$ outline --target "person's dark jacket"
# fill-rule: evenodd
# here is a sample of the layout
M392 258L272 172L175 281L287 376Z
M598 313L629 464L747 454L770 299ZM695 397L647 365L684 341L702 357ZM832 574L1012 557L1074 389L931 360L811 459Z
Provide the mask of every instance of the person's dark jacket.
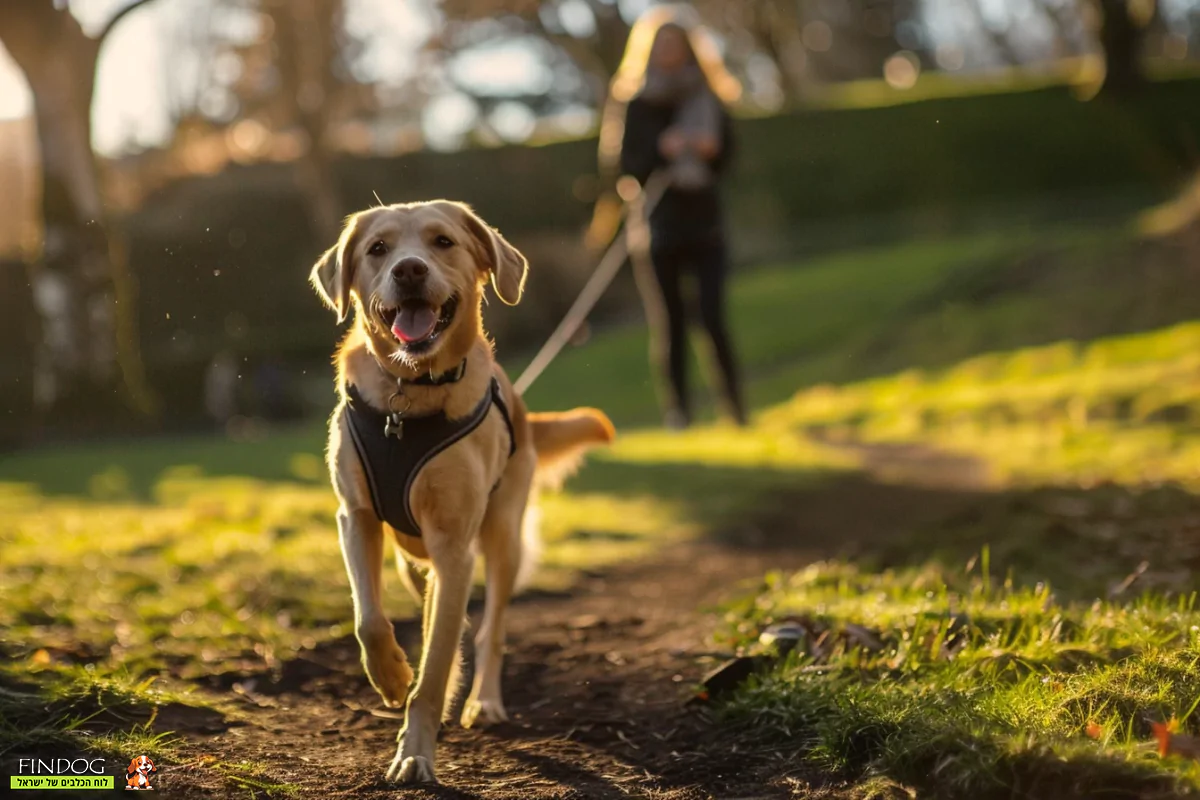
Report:
M709 163L714 173L714 182L707 187L692 192L669 188L649 217L652 248L701 243L719 243L724 237L722 213L718 183L730 160L733 146L732 124L729 115L721 110L721 144L717 154ZM666 105L654 104L640 98L635 98L627 105L620 161L622 174L631 175L644 185L651 174L668 163L659 150L659 138L672 123L674 107Z

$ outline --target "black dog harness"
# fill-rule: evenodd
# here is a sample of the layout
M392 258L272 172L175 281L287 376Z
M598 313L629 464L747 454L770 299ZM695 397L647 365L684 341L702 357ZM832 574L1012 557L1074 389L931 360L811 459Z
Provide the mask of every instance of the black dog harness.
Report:
M437 455L474 431L486 418L493 404L498 408L508 430L510 442L509 458L515 453L516 445L512 421L498 380L493 376L488 390L472 412L463 418L451 420L441 411L428 415L411 417L376 410L365 401L355 385L347 385L347 417L353 441L366 475L376 516L402 533L419 537L421 530L412 513L409 494L420 471ZM424 385L439 385L458 381L465 371L465 360L458 369L437 378L424 376L409 382Z

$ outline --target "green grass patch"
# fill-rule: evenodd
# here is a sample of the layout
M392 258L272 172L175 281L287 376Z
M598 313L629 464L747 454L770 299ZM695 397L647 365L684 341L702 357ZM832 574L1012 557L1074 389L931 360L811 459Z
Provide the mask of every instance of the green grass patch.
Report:
M764 424L819 432L826 438L876 442L917 441L978 456L987 461L999 482L1092 484L1107 480L1128 483L1180 482L1191 485L1200 475L1200 410L1200 323L1191 322L1148 333L1103 339L1085 345L1070 341L1011 352L977 356L944 370L914 371L843 387L819 387L802 393L764 415Z
M259 764L247 761L233 763L225 762L216 762L210 765L222 775L230 791L255 797L263 797L273 800L300 796L304 788L297 784L276 781L269 776L269 772Z
M0 674L0 756L50 751L69 752L84 750L110 755L138 752L157 758L176 752L177 741L170 731L155 730L154 723L160 707L175 703L199 704L192 694L164 689L152 678L135 678L127 671L117 669L106 675L92 666L48 666L49 657L44 650L31 657L30 663L10 662Z
M754 679L726 704L725 712L804 742L813 761L855 780L879 775L935 796L1165 797L1200 789L1200 767L1194 762L1160 758L1151 737L1150 723L1179 719L1185 732L1200 732L1195 710L1200 698L1200 614L1194 594L1176 597L1148 596L1130 603L1063 603L1049 585L1019 588L987 573L986 556L969 571L950 571L936 564L872 573L844 563L822 563L788 577L771 575L767 590L729 609L729 638L745 646L765 624L798 616L814 634L779 667Z

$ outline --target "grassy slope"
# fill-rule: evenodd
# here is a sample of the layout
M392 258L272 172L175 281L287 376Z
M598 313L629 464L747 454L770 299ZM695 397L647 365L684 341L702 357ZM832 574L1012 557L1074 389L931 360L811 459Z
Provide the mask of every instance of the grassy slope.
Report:
M298 650L345 633L350 603L330 522L333 509L320 460L321 428L317 424L238 443L199 437L23 453L0 462L0 582L8 599L0 608L0 647L12 660L0 677L9 723L0 727L0 751L31 744L26 720L52 707L60 724L38 727L36 735L76 738L91 731L94 746L112 747L111 731L146 737L145 708L171 700L181 678L271 667ZM905 364L945 365L975 353L1066 335L1090 336L1171 321L1132 313L1119 278L1104 283L1103 255L1123 246L1123 234L1060 231L906 245L755 271L736 282L732 309L757 407L774 404L745 435L717 425L678 436L651 431L629 433L561 493L545 497L547 581L563 580L574 566L636 555L655 542L728 523L766 497L856 466L854 458L803 434L813 425L861 432L944 443L953 427L887 429L888 398L915 382L945 402L941 379L910 375L837 389L852 419L839 419L822 405L827 389L779 405L800 386L870 377ZM534 408L585 403L607 408L624 427L654 421L653 396L645 363L645 333L628 328L565 354L530 393ZM931 577L922 571L852 575L843 581L885 581L901 609L922 581L967 582L960 591L980 608L1035 602L978 588L961 576ZM804 685L784 672L742 700L747 714L787 697L787 726L808 719ZM1152 367L1112 371L1136 393L1147 374L1169 381L1182 353L1153 339L1131 348ZM821 741L817 753L848 769L891 769L886 761L849 759L860 717L835 709L831 724L851 749L838 751L836 737ZM996 272L1040 252L1069 280L1040 284L1033 268L1017 286L996 285ZM820 576L811 592L807 581L783 583L763 604L772 609L808 607L823 589ZM1092 623L1081 619L1075 631L1103 658L1146 638L1121 629L1093 642ZM1164 677L1168 696L1153 711L1183 711L1185 664ZM1019 354L986 358L1019 389L1025 374L1017 366L1044 357ZM872 611L871 625L907 625L893 608ZM1064 754L1110 759L1074 736ZM67 725L98 708L130 706L123 714ZM1061 385L1072 386L1080 365L1064 361ZM1179 318L1195 310L1159 303L1157 313ZM1138 430L1105 432L1115 444L1144 434ZM983 378L968 371L956 380L992 390ZM930 687L918 658L912 690ZM993 735L991 717L971 722L984 737ZM830 614L849 620L865 613L851 605ZM1037 617L1025 638L1042 636L1045 618ZM1152 781L1170 772L1138 762ZM1030 451L1025 460L1042 466L1046 452ZM1074 480L1078 472L1036 475ZM397 611L407 601L395 594L388 600ZM1102 282L1111 291L1078 291ZM1056 737L1074 725L1057 721ZM1098 720L1115 730L1118 716ZM986 541L993 529L970 533ZM1154 624L1179 626L1182 617Z
M805 730L814 758L858 777L882 777L940 795L1008 796L1015 785L1034 796L1165 796L1200 790L1200 770L1195 763L1157 759L1150 724L1176 719L1182 731L1200 733L1200 616L1194 592L1200 557L1195 528L1200 482L1200 387L1200 324L1186 323L1155 332L1102 340L1087 346L1061 344L975 357L944 371L907 373L839 388L810 389L765 414L759 426L835 441L930 444L979 457L990 466L993 483L1010 491L967 518L950 519L894 544L880 566L830 561L793 576L776 576L767 591L730 609L730 639L753 650L752 635L769 623L797 616L830 638L756 681L731 703L730 712L789 732ZM855 624L870 628L877 645L845 637Z
M827 442L929 445L976 457L987 465L998 495L969 514L945 520L891 544L881 562L831 561L792 576L774 576L765 591L729 609L729 640L753 651L757 632L772 622L793 618L826 635L743 689L726 711L803 739L818 762L854 777L861 793L906 796L911 790L941 796L1170 797L1200 792L1200 769L1194 760L1159 759L1151 725L1173 720L1182 733L1200 734L1200 618L1195 591L1200 555L1195 529L1200 483L1200 323L1078 345L1069 342L977 356L943 370L913 371L851 385L808 390L762 415L759 427ZM866 641L854 625L871 630Z

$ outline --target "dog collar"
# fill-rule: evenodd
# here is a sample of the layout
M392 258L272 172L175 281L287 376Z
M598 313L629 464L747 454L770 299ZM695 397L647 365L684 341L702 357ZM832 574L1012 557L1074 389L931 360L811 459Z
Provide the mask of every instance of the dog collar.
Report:
M404 383L426 386L436 386L455 383L462 379L465 374L467 363L466 357L457 367L442 373L435 375L431 372L403 382Z

